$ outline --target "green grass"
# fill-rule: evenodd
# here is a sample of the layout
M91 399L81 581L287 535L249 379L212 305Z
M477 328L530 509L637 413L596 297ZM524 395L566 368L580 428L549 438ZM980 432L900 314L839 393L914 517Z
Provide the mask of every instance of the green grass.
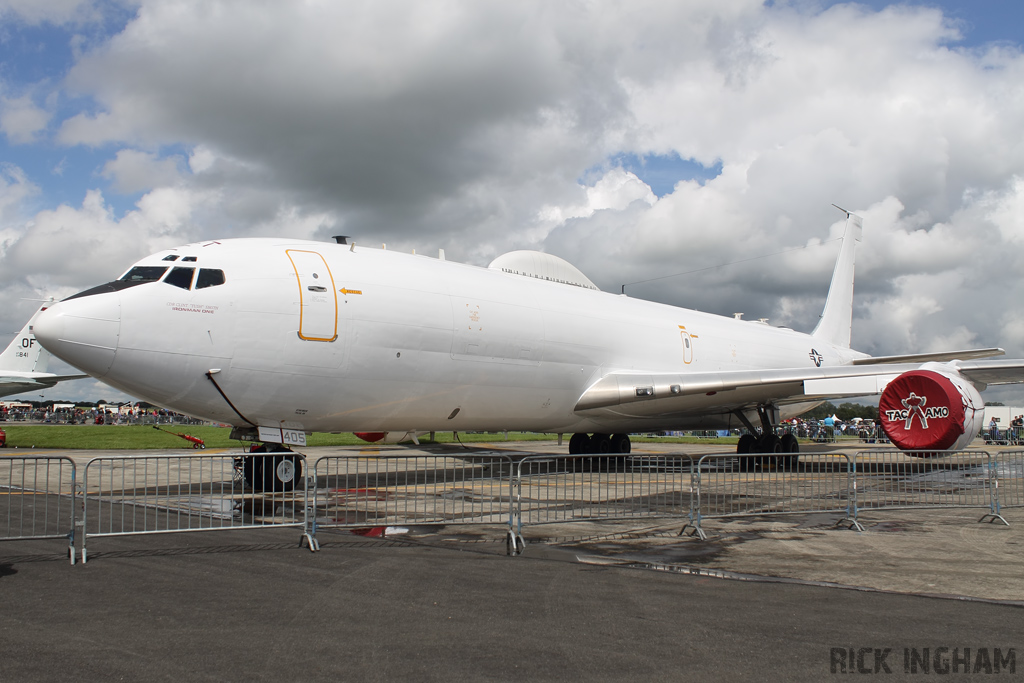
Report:
M26 425L22 426L0 423L7 434L7 451L15 448L133 450L180 448L190 448L191 444L183 439L154 429L150 426L84 425ZM207 448L230 447L239 443L228 439L230 429L226 428L198 426L173 428L175 432L186 433L204 440Z
M172 434L157 430L151 426L103 425L18 425L10 423L0 423L0 427L7 432L8 455L12 449L91 449L106 450L191 449L191 443ZM208 448L238 448L241 442L229 440L230 428L207 426L163 426L171 432L188 434L202 439ZM691 437L655 437L631 436L632 443L681 443L715 445L735 445L738 437L705 438ZM307 436L307 446L370 445L350 433L333 434L317 432ZM504 433L458 433L461 443L498 443L506 441ZM558 435L527 432L508 432L508 442L525 441L554 440ZM435 443L456 443L451 431L435 433ZM429 437L425 435L420 439L421 443L430 443ZM565 434L562 444L567 444L570 434Z
M192 449L189 442L174 435L155 429L151 426L105 425L21 425L0 422L0 427L7 432L8 455L12 449L90 449L105 450ZM229 439L230 428L207 426L164 426L168 431L187 434L202 439L207 448L238 448L241 442ZM307 446L369 445L351 433L331 434L318 432L307 436ZM459 440L464 443L476 443L504 441L504 433L471 434L459 433ZM531 433L509 432L509 441L542 440L554 439L557 435ZM455 443L451 431L435 434L435 443ZM421 443L430 443L426 435L421 438Z

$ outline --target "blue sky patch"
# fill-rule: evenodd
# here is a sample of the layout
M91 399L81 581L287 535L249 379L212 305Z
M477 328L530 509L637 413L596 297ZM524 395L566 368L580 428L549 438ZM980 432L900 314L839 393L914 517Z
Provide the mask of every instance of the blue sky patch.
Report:
M610 158L607 163L607 167L620 167L634 174L646 183L659 198L672 192L678 182L686 180L697 180L701 185L720 174L722 170L721 161L707 167L692 159L683 159L676 153L665 155L639 155L631 153L620 153ZM592 174L588 172L588 177Z
M992 42L1005 42L1014 43L1019 47L1024 45L1024 3L1020 0L971 0L967 3L963 0L924 0L904 3L909 5L938 8L942 10L947 18L958 22L963 40L953 45L968 47L976 47ZM890 0L857 0L857 4L865 5L876 11L882 10L889 6L901 4ZM822 5L826 8L837 4L844 4L845 0L825 0Z

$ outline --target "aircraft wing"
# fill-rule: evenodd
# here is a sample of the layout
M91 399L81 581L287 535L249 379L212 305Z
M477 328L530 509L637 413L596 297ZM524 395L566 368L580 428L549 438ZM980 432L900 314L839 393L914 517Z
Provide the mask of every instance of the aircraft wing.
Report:
M608 413L626 416L644 416L685 415L711 411L725 412L765 403L786 404L876 394L881 393L888 383L904 372L921 369L922 363L914 362L784 369L665 374L635 373L615 373L605 376L586 390L577 403L575 412L590 415ZM951 370L959 369L964 377L980 385L1024 382L1024 360L1018 359L960 361L950 365Z
M957 364L961 374L977 385L991 385L1018 383L1024 383L1024 361L1017 359L999 359L997 360L973 361L965 361ZM978 386L979 390L984 387Z
M852 361L852 365L872 365L898 363L946 362L956 360L978 359L1004 355L1005 351L1001 348L987 348L983 349L973 349L943 352L888 356L878 356L856 359Z

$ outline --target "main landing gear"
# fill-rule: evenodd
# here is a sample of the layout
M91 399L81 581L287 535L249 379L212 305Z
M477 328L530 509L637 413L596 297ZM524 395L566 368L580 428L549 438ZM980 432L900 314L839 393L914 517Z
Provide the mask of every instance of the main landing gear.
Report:
M290 450L278 444L263 444L250 449L251 454L243 458L242 468L244 480L253 490L266 493L290 492L302 478L302 459L296 455L292 455ZM258 454L272 453L272 455L258 455Z
M792 470L797 467L799 456L799 445L795 436L790 433L779 436L775 433L773 416L774 410L769 406L758 406L757 410L761 423L760 435L755 428L742 413L736 413L749 431L741 436L737 444L739 469L744 472L773 469L782 470Z
M584 433L576 433L569 439L569 455L590 454L627 454L631 452L631 443L628 435L624 434L598 434L588 435Z

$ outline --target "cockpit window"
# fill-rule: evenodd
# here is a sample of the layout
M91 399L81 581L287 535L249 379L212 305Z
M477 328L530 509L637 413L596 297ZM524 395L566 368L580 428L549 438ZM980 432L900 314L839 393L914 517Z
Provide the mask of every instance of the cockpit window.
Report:
M194 256L186 256L182 258L183 263L184 262L196 262L198 257Z
M137 284L159 280L167 270L167 267L149 266L135 266L118 280L127 281Z
M188 290L191 285L195 268L175 267L164 280L165 283L184 289Z
M179 258L178 255L169 255L164 257L162 260L165 261L175 261Z
M225 276L223 271L218 269L200 269L196 280L195 289L200 289L225 284Z
M159 280L168 269L167 267L151 266L135 266L117 280L91 288L68 297L64 301L89 296L118 292L139 285Z

